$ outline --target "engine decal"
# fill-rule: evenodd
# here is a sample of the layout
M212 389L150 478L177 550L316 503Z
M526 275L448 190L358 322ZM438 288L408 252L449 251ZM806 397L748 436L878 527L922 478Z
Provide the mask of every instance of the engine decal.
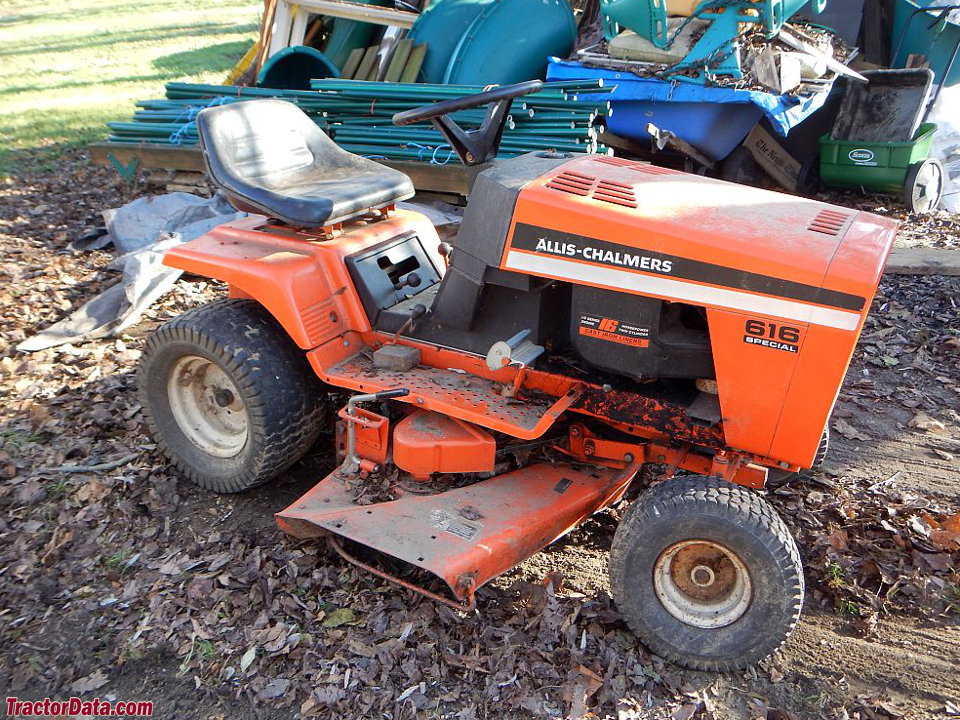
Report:
M617 268L646 272L793 300L833 307L845 310L861 311L866 303L864 298L850 294L682 257L641 250L598 239L557 231L518 222L514 230L510 248L548 256L575 259Z
M568 243L580 248L588 246L619 253L622 262L626 254L638 255L637 250L599 240L567 234L518 223L502 265L506 269L624 291L658 296L666 299L775 317L850 331L856 330L862 319L860 313L844 307L858 305L862 308L865 302L863 298L838 292L672 256L644 253L645 257L671 261L670 272L643 270L616 264L616 255L611 262L584 261L582 253L565 248ZM720 269L716 275L704 275L703 267ZM537 245L546 239L554 243L537 252ZM835 296L846 298L829 308ZM737 284L733 276L740 277L742 282Z
M644 274L524 252L509 251L504 268L540 276L586 283L607 288L657 296L672 300L782 318L799 322L816 324L848 331L856 330L862 317L857 313L828 308L772 297L679 281L671 278Z
M579 328L579 334L585 336L640 348L649 348L649 328L638 326L634 324L590 313L584 313L580 315Z

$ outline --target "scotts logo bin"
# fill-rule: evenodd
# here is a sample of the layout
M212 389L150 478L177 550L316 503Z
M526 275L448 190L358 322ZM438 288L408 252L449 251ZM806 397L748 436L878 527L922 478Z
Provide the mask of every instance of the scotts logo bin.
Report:
M871 164L875 157L875 153L868 149L864 149L863 148L851 150L848 154L848 158L858 164Z
M903 142L866 142L862 140L833 140L828 133L820 138L821 159L820 172L823 184L831 187L862 188L877 192L903 193L908 173L912 166L928 158L937 126L933 123L924 123L919 127L911 141Z

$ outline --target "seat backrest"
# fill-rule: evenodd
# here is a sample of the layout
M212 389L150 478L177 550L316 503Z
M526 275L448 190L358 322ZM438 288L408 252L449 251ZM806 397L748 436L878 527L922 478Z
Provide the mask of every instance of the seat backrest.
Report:
M270 185L270 179L277 179L310 167L316 158L311 145L322 144L336 145L297 106L285 101L270 99L234 103L206 109L197 115L197 125L200 142L212 179L219 185L222 179L228 186L231 179L258 180Z
M409 179L402 173L339 148L296 104L276 99L261 99L206 108L197 115L197 129L209 178L238 209L269 216L295 226L312 227L343 222L372 210L382 208L411 196L415 190Z

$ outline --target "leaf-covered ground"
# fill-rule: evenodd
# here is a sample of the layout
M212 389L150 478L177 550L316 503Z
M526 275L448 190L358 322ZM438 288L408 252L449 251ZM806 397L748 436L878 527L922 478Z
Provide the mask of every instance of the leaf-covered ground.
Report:
M127 336L23 355L13 349L19 340L65 315L114 279L109 252L74 255L66 244L100 224L99 212L144 193L68 152L59 171L16 176L0 189L0 466L0 689L22 698L107 697L154 700L156 718L582 718L840 718L943 717L960 712L960 533L960 278L886 277L832 423L834 447L825 473L780 484L768 493L795 531L806 563L809 592L804 621L784 650L757 670L720 676L681 670L647 653L627 630L607 595L604 563L619 511L600 514L576 532L480 591L478 613L466 617L353 569L319 543L294 541L277 530L271 517L330 469L329 437L277 484L243 495L215 496L180 481L144 434L132 375L145 336L158 324L223 292L214 284L188 277ZM903 236L957 246L957 226L942 216L922 221L908 217Z

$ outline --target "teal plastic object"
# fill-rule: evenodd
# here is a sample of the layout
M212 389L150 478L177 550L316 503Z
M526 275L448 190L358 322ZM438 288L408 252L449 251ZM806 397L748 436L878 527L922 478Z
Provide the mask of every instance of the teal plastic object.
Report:
M374 43L374 34L381 28L374 24L338 18L332 21L332 29L325 43L321 48L326 56L333 62L336 67L342 69L351 51L357 48L366 48ZM384 6L387 0L354 0L364 4Z
M495 0L434 0L420 15L407 35L417 45L427 43L427 49L419 80L428 83L442 83L452 57L462 38L482 11L485 6L493 4Z
M499 0L482 6L481 11L459 39L445 72L443 82L449 84L508 84L545 77L549 56L565 57L571 52L577 35L576 23L568 0Z
M937 21L942 11L932 7L929 12L913 12L932 3L928 0L920 4L905 0L896 0L894 7L893 22L891 37L893 46L891 51L896 54L891 63L891 67L904 67L907 59L912 54L922 54L927 57L930 69L935 73L935 82L948 87L960 83L960 57L953 57L960 42L960 24L948 19L944 24ZM951 67L951 57L955 58Z
M310 90L310 79L339 78L339 70L328 57L316 49L306 46L293 46L284 49L271 56L264 64L258 76L257 85L261 87L295 90Z
M704 84L709 75L724 76L739 79L743 77L738 46L742 23L758 25L767 38L776 35L787 21L809 2L811 11L818 14L826 7L826 0L736 0L722 3L718 0L705 0L693 11L697 17L710 22L701 36L682 62L673 67L665 77L678 81Z
M609 41L626 28L645 38L659 48L668 46L669 40L665 0L602 0L601 10L603 19L604 36Z

